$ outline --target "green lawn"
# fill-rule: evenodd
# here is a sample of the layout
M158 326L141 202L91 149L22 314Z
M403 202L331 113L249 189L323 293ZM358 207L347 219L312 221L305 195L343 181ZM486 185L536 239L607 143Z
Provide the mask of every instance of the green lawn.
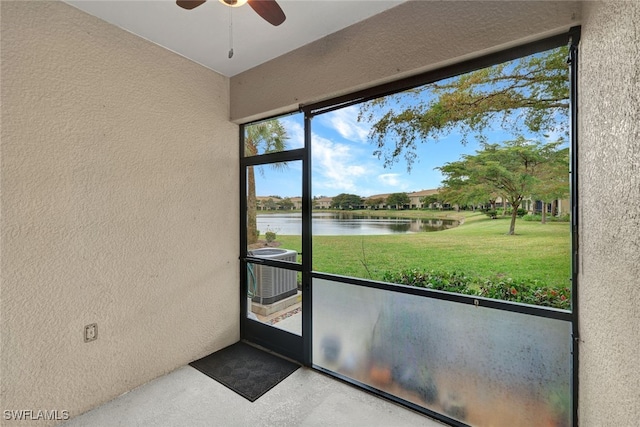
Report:
M490 219L481 213L456 213L450 212L440 215L456 216L464 219L464 223L458 227L444 231L376 236L317 236L313 238L313 269L317 271L380 280L384 272L412 268L442 271L456 271L483 277L511 277L515 279L538 279L551 286L570 286L570 224L559 222L544 224L517 220L515 236L506 235L509 225L509 218ZM300 236L277 236L282 247L300 250ZM398 216L419 217L433 217L439 213L425 211L400 211ZM389 215L388 211L379 214Z

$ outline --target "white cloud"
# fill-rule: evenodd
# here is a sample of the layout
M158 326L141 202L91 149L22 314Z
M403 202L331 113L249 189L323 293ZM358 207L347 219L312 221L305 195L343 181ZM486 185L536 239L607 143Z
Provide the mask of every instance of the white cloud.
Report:
M279 119L286 131L289 138L287 142L288 149L296 149L304 147L304 129L303 124L297 121L291 117L287 117Z
M393 189L405 190L409 188L409 183L407 183L405 179L401 179L402 175L398 173L388 173L384 174L380 174L377 178L379 182L383 185L387 187L391 187Z
M385 174L382 174L378 176L378 180L384 184L384 185L397 186L398 186L400 182L398 178L400 174L394 173L389 173Z
M336 195L342 193L350 193L365 196L385 192L393 192L408 191L412 185L406 174L389 172L380 174L381 166L367 158L363 149L352 145L335 142L313 133L313 194Z
M367 173L367 168L362 164L353 164L354 158L351 147L347 145L333 142L314 133L313 138L313 161L314 181L314 193L328 192L324 190L334 190L335 194L344 192L357 193L358 181L364 177Z
M366 142L369 131L368 126L357 121L358 109L356 106L350 106L322 115L321 119L324 125L334 129L344 138L351 141L362 142Z

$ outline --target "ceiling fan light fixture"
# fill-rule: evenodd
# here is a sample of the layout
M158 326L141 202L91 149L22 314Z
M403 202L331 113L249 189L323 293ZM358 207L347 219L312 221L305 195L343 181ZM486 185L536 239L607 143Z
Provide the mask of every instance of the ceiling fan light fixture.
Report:
M234 7L239 7L247 3L248 0L218 0L222 3L227 6Z
M262 18L272 25L277 26L281 24L286 20L286 16L278 4L276 0L218 0L226 6L235 7L239 7L248 3L251 8ZM177 5L183 9L190 10L201 5L207 1L205 0L176 0Z

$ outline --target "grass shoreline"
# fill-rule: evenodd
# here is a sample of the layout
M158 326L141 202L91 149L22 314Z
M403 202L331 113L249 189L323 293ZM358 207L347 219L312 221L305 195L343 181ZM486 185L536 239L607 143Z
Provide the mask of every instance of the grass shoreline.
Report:
M424 219L456 219L462 223L457 227L440 231L409 234L375 235L371 236L313 236L313 270L342 275L376 280L380 280L385 272L412 269L457 272L487 278L511 278L521 280L538 280L552 287L570 287L571 266L570 249L570 223L557 222L544 224L517 219L515 236L508 236L509 218L490 219L480 212L430 211L349 211L357 214L372 214L378 212L377 216L393 216ZM281 246L301 252L301 236L278 235L277 240Z
M417 219L464 219L467 214L474 214L478 212L447 210L429 210L425 209L389 210L383 209L373 210L365 209L351 210L329 209L314 209L312 213L350 213L358 215L366 215L383 217L388 216ZM269 215L280 214L301 213L302 211L298 209L284 211L280 210L272 210L258 211L258 215Z

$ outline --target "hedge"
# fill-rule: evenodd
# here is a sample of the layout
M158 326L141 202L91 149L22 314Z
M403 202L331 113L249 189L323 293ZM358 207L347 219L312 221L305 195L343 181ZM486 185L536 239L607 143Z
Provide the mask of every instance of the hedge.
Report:
M461 272L441 272L413 269L396 272L387 271L383 275L383 280L392 283L451 292L461 294L480 296L489 298L557 308L567 310L571 308L571 290L567 287L558 288L549 286L537 280L520 280L499 277L493 278L484 278L467 275Z

